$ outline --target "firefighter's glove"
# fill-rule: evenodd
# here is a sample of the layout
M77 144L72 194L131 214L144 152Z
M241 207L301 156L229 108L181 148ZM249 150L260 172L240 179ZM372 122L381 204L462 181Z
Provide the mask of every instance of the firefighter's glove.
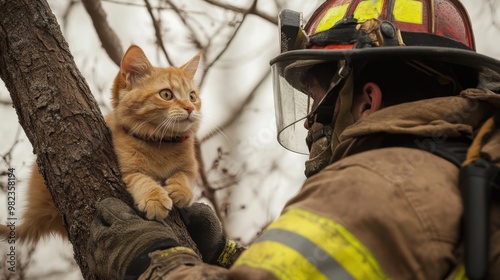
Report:
M214 211L207 205L202 203L201 203L194 203L192 206L182 209L183 213L183 217L188 231L192 239L196 244L202 256L204 262L228 268L233 264L245 248L224 236L222 227L220 222Z
M168 249L179 245L177 238L170 227L155 221L147 221L138 216L134 210L126 204L120 200L115 198L107 198L97 204L97 216L93 221L90 228L90 234L87 249L87 258L90 269L101 279L125 279L134 279L147 269L150 263L150 259L148 253L161 249Z

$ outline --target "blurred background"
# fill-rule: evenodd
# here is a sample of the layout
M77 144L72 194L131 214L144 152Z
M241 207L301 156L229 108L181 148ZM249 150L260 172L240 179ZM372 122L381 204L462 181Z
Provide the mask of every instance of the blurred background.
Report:
M122 53L132 42L142 47L154 66L180 66L203 48L204 56L196 80L201 89L203 121L198 137L201 152L200 159L204 168L195 191L197 200L210 204L219 214L227 235L244 244L250 244L266 225L278 216L286 201L296 193L305 179L303 173L306 156L289 152L277 143L269 60L279 53L277 18L279 11L286 8L302 12L306 20L322 1L280 0L95 0L47 0L56 16L76 62L99 104L103 115L110 111L110 90L112 82L119 69L118 64ZM35 160L30 143L19 124L8 92L0 79L0 223L6 220L6 198L7 168L14 168L17 179L17 206L22 208L31 164ZM6 263L7 243L0 243L0 279L82 279L81 274L73 258L71 244L58 238L50 238L35 246L17 246L16 274L8 272ZM500 34L500 3L496 0L461 0L468 10L473 24L478 52L500 59L500 49L497 45Z

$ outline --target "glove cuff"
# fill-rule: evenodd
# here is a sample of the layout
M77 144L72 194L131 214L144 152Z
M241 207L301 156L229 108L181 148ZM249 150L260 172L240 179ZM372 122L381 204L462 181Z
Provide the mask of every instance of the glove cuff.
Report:
M234 241L227 238L223 238L226 240L221 244L225 245L218 250L217 259L211 263L225 268L230 268L239 256L245 249L245 248L239 245Z
M178 247L174 247L164 250L158 250L148 254L151 259L151 264L147 269L142 275L146 279L160 279L159 275L160 276L164 276L174 269L182 265L193 266L198 264L202 264L200 257L191 249L186 247Z
M179 246L178 242L173 239L169 238L164 240L149 247L144 250L128 265L124 278L126 280L131 280L136 279L147 269L151 262L151 258L149 257L149 253L159 250L161 250Z

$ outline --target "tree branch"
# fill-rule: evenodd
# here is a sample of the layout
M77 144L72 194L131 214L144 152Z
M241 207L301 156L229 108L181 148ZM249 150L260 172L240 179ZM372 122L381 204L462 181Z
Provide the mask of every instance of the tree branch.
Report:
M267 14L257 9L256 1L253 2L251 7L247 9L241 8L227 4L219 3L218 1L212 0L206 0L204 1L215 6L229 10L239 13L246 14L252 14L257 16L277 26L278 22L278 21L276 17Z
M220 212L220 206L215 194L217 190L211 186L211 184L208 179L206 175L205 167L204 162L202 158L201 148L200 144L197 139L195 146L197 159L199 163L199 173L201 182L203 189L203 194L210 202L213 206L216 214L222 224L223 232L227 237L226 227L224 225L224 220Z
M154 15L152 6L151 5L149 1L150 0L144 0L147 10L151 18L155 32L156 39L158 44L162 50L169 65L174 65L173 62L170 57L163 42L163 37L161 33L161 28L159 22Z
M96 31L98 36L101 41L103 47L109 56L116 65L120 66L123 54L123 50L119 39L117 35L114 31L109 25L106 19L106 14L102 7L100 0L82 0L83 5L91 18Z

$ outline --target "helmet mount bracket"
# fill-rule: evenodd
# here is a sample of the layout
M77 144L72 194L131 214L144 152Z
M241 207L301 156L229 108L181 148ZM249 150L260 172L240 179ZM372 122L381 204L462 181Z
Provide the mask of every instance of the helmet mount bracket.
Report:
M284 10L279 13L279 17L280 41L280 49L281 53L297 49L304 49L307 43L308 39L306 34L303 28L303 22L302 13L287 9Z

